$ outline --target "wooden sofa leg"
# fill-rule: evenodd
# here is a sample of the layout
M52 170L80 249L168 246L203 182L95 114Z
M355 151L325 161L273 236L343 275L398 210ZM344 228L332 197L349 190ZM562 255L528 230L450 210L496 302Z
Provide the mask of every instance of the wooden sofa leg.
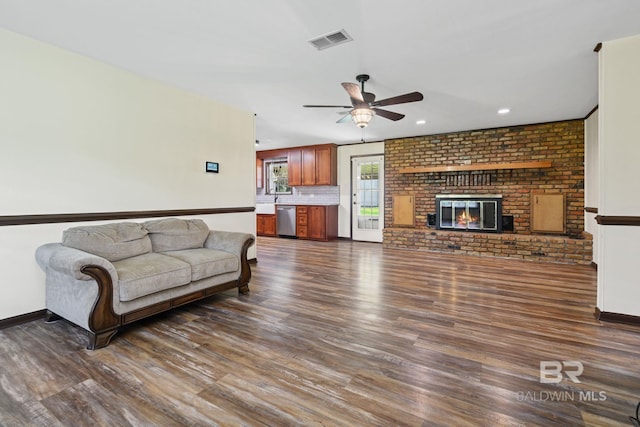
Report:
M89 331L88 334L89 342L88 340L87 350L93 350L105 347L108 345L111 339L118 331L118 329L114 329L116 330L112 330L98 333L94 333Z
M239 286L239 293L245 295L249 294L249 288L248 284L244 284L244 285Z

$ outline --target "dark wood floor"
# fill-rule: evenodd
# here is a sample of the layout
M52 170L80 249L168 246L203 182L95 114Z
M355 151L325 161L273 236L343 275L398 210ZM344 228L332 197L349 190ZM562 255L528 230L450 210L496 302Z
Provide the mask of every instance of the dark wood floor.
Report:
M628 425L640 395L640 329L602 324L594 320L595 272L591 267L542 264L528 262L386 250L381 245L343 241L324 243L259 237L258 255L248 297L230 291L204 301L135 324L118 334L107 349L85 351L86 338L81 330L62 321L52 324L35 321L0 331L0 425L5 426L211 426L253 425L378 426L534 426ZM540 361L579 361L585 368L577 384L566 377L558 384L540 383Z

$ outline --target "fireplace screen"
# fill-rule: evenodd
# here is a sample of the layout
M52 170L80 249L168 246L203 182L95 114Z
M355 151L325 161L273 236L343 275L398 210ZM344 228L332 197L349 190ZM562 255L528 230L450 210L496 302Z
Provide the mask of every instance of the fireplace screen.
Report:
M502 197L499 195L484 195L480 196L464 195L438 195L436 198L436 228L441 229L496 232L502 232L501 205Z

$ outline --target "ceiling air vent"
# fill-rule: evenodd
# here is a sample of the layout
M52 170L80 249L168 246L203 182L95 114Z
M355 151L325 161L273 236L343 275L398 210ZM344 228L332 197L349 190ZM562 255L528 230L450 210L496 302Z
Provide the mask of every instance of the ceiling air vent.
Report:
M329 33L315 38L309 41L316 49L321 50L344 43L354 40L346 32L345 30L340 30L338 31Z

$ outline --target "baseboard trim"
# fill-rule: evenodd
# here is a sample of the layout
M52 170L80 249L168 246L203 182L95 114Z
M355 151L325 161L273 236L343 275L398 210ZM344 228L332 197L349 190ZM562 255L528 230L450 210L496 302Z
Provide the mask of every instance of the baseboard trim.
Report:
M26 323L36 320L44 319L46 315L46 309L36 311L16 316L5 319L0 320L0 330Z
M610 322L627 324L636 326L640 326L640 316L629 315L623 314L618 313L606 312L601 311L597 306L595 309L594 315L597 320Z

